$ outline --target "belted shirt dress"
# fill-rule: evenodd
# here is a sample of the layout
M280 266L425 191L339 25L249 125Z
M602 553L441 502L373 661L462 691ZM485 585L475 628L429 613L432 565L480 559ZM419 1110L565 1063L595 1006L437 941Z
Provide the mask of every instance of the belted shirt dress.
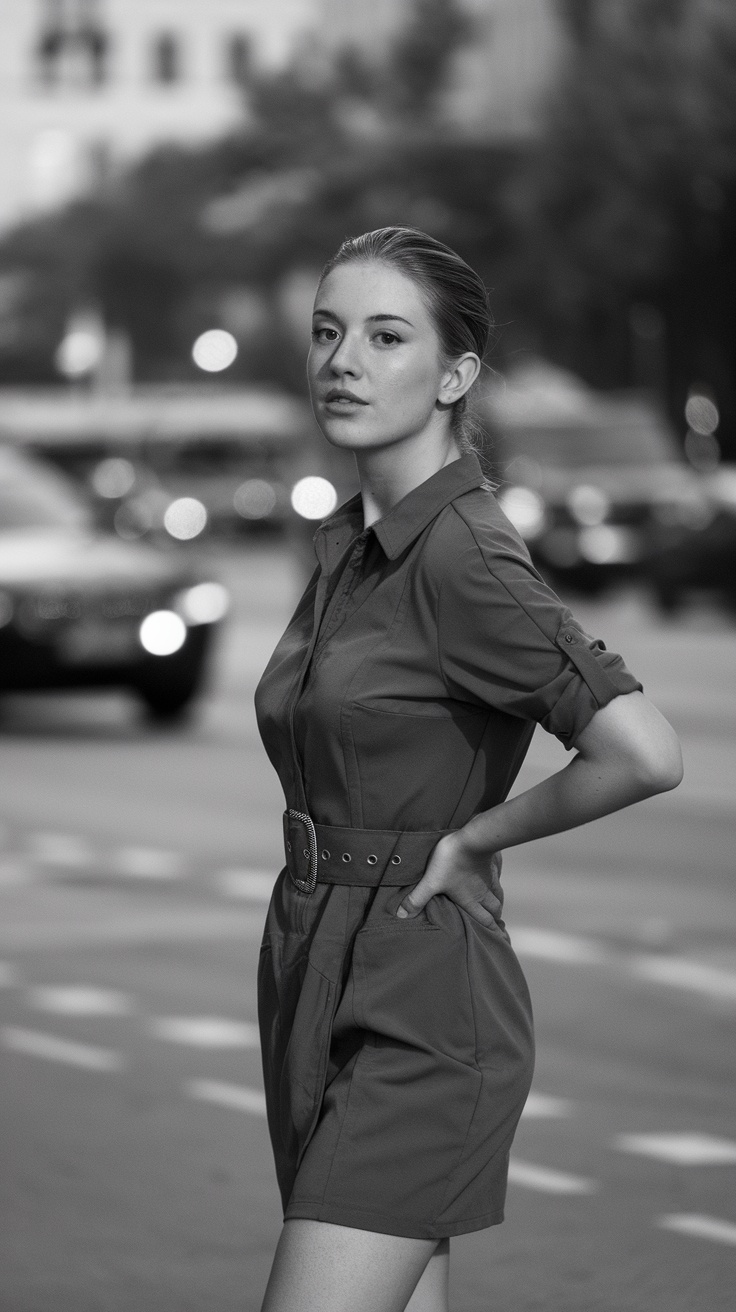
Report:
M509 1148L530 1087L533 1065L532 1015L527 986L502 920L487 929L445 895L434 896L418 918L397 919L398 903L420 878L439 836L506 799L538 722L570 748L596 711L615 697L641 687L618 655L588 637L532 565L525 545L500 508L474 454L465 454L411 491L384 517L365 530L359 494L322 523L314 537L318 566L260 681L255 700L260 732L285 793L285 865L276 881L267 917L259 963L259 1014L269 1127L286 1218L308 1218L396 1235L437 1240L502 1221Z

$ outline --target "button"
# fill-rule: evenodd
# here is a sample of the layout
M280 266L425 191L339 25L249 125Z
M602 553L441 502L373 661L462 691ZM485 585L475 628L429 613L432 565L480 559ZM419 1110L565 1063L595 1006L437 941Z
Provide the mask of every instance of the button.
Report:
M310 855L310 853L309 849L303 849L303 853L304 857L308 859Z
M325 861L330 860L330 853L328 849L323 849L321 853L321 859Z
M565 633L565 642L569 644L573 642L573 638L571 634L567 633L566 635Z
M352 858L350 853L344 852L342 855L342 861L346 863L350 862Z
M367 858L367 863L372 866L376 864L378 860L377 856L374 854L370 854Z
M391 857L391 863L396 865L401 864L401 858L398 854Z
M292 850L292 846L291 842L287 840L287 849L290 853Z

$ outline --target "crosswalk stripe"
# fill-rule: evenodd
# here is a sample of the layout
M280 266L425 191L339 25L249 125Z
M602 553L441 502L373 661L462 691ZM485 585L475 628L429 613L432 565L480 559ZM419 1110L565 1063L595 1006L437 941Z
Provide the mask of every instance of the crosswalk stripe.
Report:
M184 863L182 858L177 852L143 847L125 847L113 851L110 856L110 864L115 873L136 879L147 880L174 880L182 877L184 870Z
M684 1166L731 1164L736 1162L736 1142L704 1134L619 1134L613 1141L613 1147L620 1151L661 1160Z
M60 987L56 985L29 989L28 998L29 1004L37 1009L59 1014L83 1016L108 1016L129 1014L134 1008L132 998L128 995L119 991L80 986Z
M630 962L630 969L637 975L649 981L680 989L693 991L721 999L736 1001L736 974L701 962L685 958L649 954L636 957Z
M236 1022L228 1019L212 1017L162 1017L152 1019L149 1023L149 1029L153 1036L166 1041L195 1047L211 1049L256 1048L260 1046L259 1030L257 1024L250 1022Z
M69 1041L56 1036L16 1027L4 1027L0 1033L3 1046L17 1052L98 1071L113 1071L122 1069L123 1060L120 1054L110 1050Z
M522 1113L522 1117L533 1118L563 1118L572 1114L572 1103L568 1099L546 1095L533 1091L528 1096Z
M185 1086L185 1091L190 1097L246 1113L262 1116L266 1116L266 1105L264 1093L257 1089L215 1081L197 1079L188 1081Z
M575 1194L590 1194L597 1191L599 1186L595 1181L545 1168L513 1158L509 1165L509 1183L546 1193L574 1195Z
M736 1224L706 1215L692 1214L669 1214L659 1217L655 1223L659 1228L695 1237L736 1246Z
M609 963L610 958L608 952L596 941L547 929L528 926L518 926L511 931L512 944L517 954L569 964L594 965Z

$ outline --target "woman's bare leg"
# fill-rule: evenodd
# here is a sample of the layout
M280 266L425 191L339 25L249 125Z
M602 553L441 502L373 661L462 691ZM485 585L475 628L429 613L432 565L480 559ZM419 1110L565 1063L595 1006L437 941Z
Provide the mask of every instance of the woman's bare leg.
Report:
M449 1265L450 1243L449 1239L444 1239L439 1242L422 1275L406 1308L406 1312L449 1312Z
M411 1239L304 1219L286 1221L278 1244L261 1312L404 1312L411 1300L411 1312L447 1312L447 1251L434 1256L439 1241Z

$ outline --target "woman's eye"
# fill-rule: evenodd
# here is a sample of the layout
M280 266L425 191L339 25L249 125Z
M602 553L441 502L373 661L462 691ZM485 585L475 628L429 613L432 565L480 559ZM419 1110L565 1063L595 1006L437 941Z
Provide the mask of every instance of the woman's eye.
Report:
M336 340L338 336L337 330L331 327L315 327L312 331L312 339L318 342L332 342Z
M401 340L396 333L388 331L383 331L377 335L381 345L389 346L393 345Z

